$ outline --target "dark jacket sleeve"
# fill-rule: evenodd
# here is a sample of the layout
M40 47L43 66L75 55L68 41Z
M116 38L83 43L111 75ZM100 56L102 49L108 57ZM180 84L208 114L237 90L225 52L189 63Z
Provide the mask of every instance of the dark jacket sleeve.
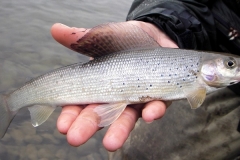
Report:
M188 0L176 1L178 0L157 0L153 1L143 0L135 0L132 5L128 14L127 20L136 20L148 22L152 23L170 36L170 38L176 42L180 48L192 49L205 50L214 50L216 45L216 31L214 23L214 19L211 12L207 6L211 5L205 0L200 1Z

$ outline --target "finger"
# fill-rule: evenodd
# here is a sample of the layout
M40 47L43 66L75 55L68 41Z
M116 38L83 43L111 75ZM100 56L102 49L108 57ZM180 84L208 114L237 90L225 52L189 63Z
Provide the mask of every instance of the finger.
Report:
M132 108L128 107L127 107L121 115L109 128L103 140L103 143L106 149L110 151L114 151L118 149L123 145L133 128L138 118L138 114L136 110Z
M54 39L60 43L61 44L71 49L70 45L73 43L75 43L86 34L89 30L89 29L82 28L78 28L72 27L72 28L65 25L63 24L57 23L53 25L51 29L51 33Z
M99 120L99 119L98 115L92 110L98 105L96 104L92 104L90 105L89 105L85 108L82 111L72 124L67 133L67 139L69 143L70 144L74 146L79 146L87 141L93 134L99 130L98 124Z
M153 101L148 103L147 103L144 108L142 112L142 117L146 122L150 123L157 119L161 118L164 114L166 110L166 104L162 101Z
M83 109L79 106L64 106L59 117L57 121L57 127L60 133L65 134L66 134L70 127L77 117L81 111Z

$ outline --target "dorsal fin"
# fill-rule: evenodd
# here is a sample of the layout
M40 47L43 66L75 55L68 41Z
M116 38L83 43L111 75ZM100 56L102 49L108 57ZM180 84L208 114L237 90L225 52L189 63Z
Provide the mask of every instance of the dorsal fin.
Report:
M94 57L98 57L112 53L124 50L130 50L136 48L143 48L158 47L159 45L158 43L143 30L139 27L130 23L123 22L119 22L117 23L110 23L99 25L93 28L74 44L71 44L71 48L76 51L87 56Z

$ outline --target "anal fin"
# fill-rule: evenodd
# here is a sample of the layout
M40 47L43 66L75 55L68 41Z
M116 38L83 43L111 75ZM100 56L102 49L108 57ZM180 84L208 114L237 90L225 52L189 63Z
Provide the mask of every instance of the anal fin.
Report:
M35 106L28 107L29 112L30 110L31 121L33 126L36 127L44 123L49 117L53 112L54 111L56 107L54 107L50 105L33 105Z
M124 110L128 104L126 103L117 103L113 104L103 104L98 106L94 109L94 113L95 111L101 119L98 125L100 127L108 126L109 125L113 123L121 114Z

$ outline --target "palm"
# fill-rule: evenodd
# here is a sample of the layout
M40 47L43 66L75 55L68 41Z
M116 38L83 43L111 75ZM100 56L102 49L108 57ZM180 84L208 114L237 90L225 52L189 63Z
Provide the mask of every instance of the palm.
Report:
M104 138L103 143L106 149L110 151L114 151L121 147L126 140L134 126L140 114L146 122L152 122L153 120L161 118L164 115L166 107L165 103L160 101L153 101L143 105L136 107L127 107L121 115L109 128ZM78 146L84 143L95 133L100 129L97 124L98 116L92 111L98 104L90 104L87 106L67 106L63 107L62 111L58 119L57 126L60 133L68 135L67 136L68 143L74 146ZM60 24L54 24L51 30L52 35L56 41L67 47L71 49L70 45L83 37L90 29L78 28L70 28L64 25ZM125 23L131 23L140 27L144 30L158 42L162 47L166 47L177 48L177 45L166 35L151 24L146 23L137 21L130 21Z

